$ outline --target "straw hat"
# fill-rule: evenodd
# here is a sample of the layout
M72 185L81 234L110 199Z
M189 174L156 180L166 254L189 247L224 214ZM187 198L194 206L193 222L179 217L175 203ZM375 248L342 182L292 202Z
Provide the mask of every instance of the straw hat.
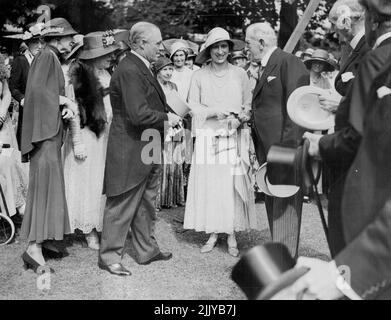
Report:
M335 70L335 66L330 62L328 51L320 49L316 49L313 53L311 57L305 60L304 62L308 69L310 69L313 63L316 62L320 62L324 63L326 72L331 72Z
M287 103L287 108L288 114L292 121L302 127L311 130L327 130L335 126L334 114L322 109L319 99L319 96L324 95L328 95L329 91L313 86L303 86L295 90L290 96Z
M305 50L302 56L304 61L310 58L314 52L314 49L310 48L309 48Z
M79 55L79 59L85 60L94 59L114 52L120 49L120 48L116 43L113 32L111 31L103 32L95 32L87 34L83 40L83 49Z
M47 22L44 27L42 31L41 35L45 37L63 37L76 35L77 33L72 27L71 25L66 19L62 18L56 18Z
M229 33L224 29L220 27L215 27L217 28L214 28L208 33L207 38L203 46L203 50L201 51L197 57L196 62L200 64L202 64L210 58L210 47L215 44L222 41L227 41L232 49L234 47L234 43L231 39Z
M170 52L170 59L172 59L176 52L177 53L179 51L183 51L187 56L189 48L184 42L180 41L177 41L179 42L175 42L171 47Z

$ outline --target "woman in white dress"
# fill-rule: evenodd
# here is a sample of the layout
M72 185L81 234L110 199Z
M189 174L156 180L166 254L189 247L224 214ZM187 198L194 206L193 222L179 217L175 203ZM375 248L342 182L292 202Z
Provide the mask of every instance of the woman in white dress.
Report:
M12 218L18 211L22 216L24 214L28 185L28 166L21 163L21 154L20 154L13 124L8 110L11 102L11 93L8 85L9 71L9 66L5 64L5 59L0 53L0 181L5 195L9 213ZM3 144L9 144L12 149L7 150L5 149L1 150Z
M110 33L96 32L85 35L84 40L84 45L78 57L70 66L70 77L75 97L79 107L79 114L71 124L71 133L68 137L64 149L64 167L65 185L71 230L79 229L84 233L89 247L95 250L99 250L99 240L97 232L102 230L104 208L106 199L102 194L108 136L112 115L112 111L109 96L110 73L106 70L111 67L114 58L114 53L119 49Z
M239 253L235 236L235 231L243 231L249 229L259 229L259 223L255 211L254 193L250 177L249 144L250 138L249 130L241 130L241 123L248 119L251 102L251 91L247 75L244 70L228 63L228 55L233 46L227 31L221 28L214 28L209 33L200 58L205 61L211 57L211 63L194 73L191 83L188 100L193 116L193 131L196 137L189 182L184 223L184 229L193 229L211 234L209 240L201 249L203 253L212 251L216 243L219 233L229 234L227 241L229 254L236 257Z

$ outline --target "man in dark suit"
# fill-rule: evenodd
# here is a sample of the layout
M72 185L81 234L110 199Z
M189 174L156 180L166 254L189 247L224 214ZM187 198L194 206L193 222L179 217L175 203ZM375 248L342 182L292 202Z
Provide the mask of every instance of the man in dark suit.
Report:
M391 115L390 109L391 99L391 2L382 0L361 0L366 8L366 33L369 44L375 43L375 49L366 56L353 84L353 96L359 97L356 90L365 89L366 99L359 105L353 104L358 101L353 99L349 117L350 123L363 138L357 154L347 176L342 203L342 217L344 236L347 244L330 263L316 259L299 258L297 267L310 267L310 271L301 278L290 288L286 290L295 296L301 292L305 293L304 298L325 299L337 299L345 296L352 299L391 299L391 184L391 135L390 131ZM375 62L382 62L381 71L367 81L360 81L361 77L365 78L374 73L360 73L374 70ZM388 59L384 58L388 53Z
M329 17L341 42L348 42L352 50L344 65L341 66L340 71L336 78L335 85L337 91L341 94L343 98L342 102L337 103L335 133L321 137L311 135L311 138L320 138L319 143L319 150L321 158L327 169L325 172L328 174L330 187L329 191L328 216L329 235L328 236L330 251L333 257L346 245L343 236L341 217L341 204L343 191L346 175L358 150L360 140L360 136L348 121L350 104L350 98L346 97L348 90L356 76L358 69L363 58L370 49L366 42L365 35L365 11L364 7L360 5L359 0L338 0L331 9ZM347 26L340 23L342 13L341 6L347 6L350 10L350 15L345 19L351 19ZM333 107L328 101L324 100L325 107L332 111Z
M14 59L11 70L10 83L10 88L12 96L19 104L19 111L17 131L16 135L19 147L20 149L21 141L21 135L23 116L23 110L24 98L29 70L34 57L34 56L38 54L41 48L41 43L38 36L31 35L31 38L27 39L21 44L20 49L19 55Z
M327 165L332 173L332 181L329 199L329 244L331 253L334 258L346 245L343 233L341 217L341 204L346 176L355 157L361 141L361 135L353 125L350 117L356 115L372 103L368 98L371 85L375 78L383 68L391 56L391 38L384 37L388 32L386 27L378 30L375 36L370 31L366 32L366 41L374 46L374 50L369 51L360 62L356 75L346 96L341 102L336 115L335 133L321 137L306 133L305 137L309 138L311 142L311 154L315 156L319 154L321 158ZM375 47L376 39L380 39L379 40Z
M110 95L113 112L113 118L109 135L104 184L107 198L98 264L100 268L106 270L115 275L130 275L130 271L123 267L121 260L124 251L125 241L130 227L132 231L132 242L136 255L136 259L139 264L148 264L153 261L170 259L173 254L161 252L154 236L155 216L155 200L159 184L161 143L157 144L158 163L150 162L145 151L149 142L143 136L146 130L157 132L160 139L164 139L164 123L168 121L168 125L175 125L179 122L180 118L174 114L166 112L167 106L164 94L160 86L150 70L150 63L155 62L162 47L162 40L159 28L149 22L139 22L130 29L130 42L133 50L120 62L113 75L110 87Z
M280 143L293 147L298 147L302 138L303 130L292 122L287 113L287 101L291 93L300 86L309 85L309 74L303 63L296 56L284 52L277 47L277 39L274 29L267 23L257 23L248 27L246 31L246 46L249 51L251 60L260 64L260 76L253 93L252 110L252 131L257 157L260 164L265 163L268 151L273 144ZM273 241L285 243L293 256L297 256L301 218L303 194L300 190L295 196L288 198L280 198L266 197L265 201L269 223ZM300 185L301 181L295 181Z

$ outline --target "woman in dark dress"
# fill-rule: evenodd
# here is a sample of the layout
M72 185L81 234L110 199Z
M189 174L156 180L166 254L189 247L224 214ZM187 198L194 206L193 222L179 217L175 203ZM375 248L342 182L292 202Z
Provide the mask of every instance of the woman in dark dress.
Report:
M21 237L29 241L28 247L22 257L25 267L33 269L36 273L40 266L45 266L45 259L43 254L50 257L54 254L58 257L64 256L49 240L62 240L64 235L70 232L69 221L65 193L63 169L61 158L61 149L64 130L63 120L72 118L76 109L75 103L65 97L64 89L65 81L59 58L71 49L72 36L76 33L65 19L57 18L50 21L43 31L45 45L32 63L28 79L25 98L24 117L21 148L22 154L30 159L29 187L25 213L21 230Z

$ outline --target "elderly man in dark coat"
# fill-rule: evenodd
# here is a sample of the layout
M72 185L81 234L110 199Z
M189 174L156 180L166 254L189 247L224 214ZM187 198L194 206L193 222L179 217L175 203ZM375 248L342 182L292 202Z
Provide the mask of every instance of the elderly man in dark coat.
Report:
M325 262L317 259L299 258L297 266L310 268L309 272L301 278L288 289L278 294L280 298L289 293L294 295L304 292L304 298L327 299L337 299L345 296L351 299L391 299L391 139L390 125L391 121L391 54L383 63L382 69L371 82L357 82L365 85L365 91L369 95L362 105L351 107L349 120L353 127L363 138L357 154L346 178L342 207L342 217L344 236L347 244L332 262ZM367 8L366 25L366 31L369 40L377 38L375 46L381 45L386 38L391 39L391 2L382 0L362 0L363 4ZM375 50L369 54L368 59L373 62L376 56L381 57ZM363 67L367 66L364 61Z
M98 266L116 275L126 276L132 274L121 263L122 256L128 231L132 229L132 243L135 250L137 263L148 264L153 261L170 259L173 254L161 252L154 236L154 227L156 218L155 209L155 200L159 184L161 164L146 159L148 152L144 152L148 147L149 141L145 141L142 134L147 130L157 133L159 138L163 139L164 123L168 121L168 125L176 125L180 119L177 115L166 112L167 106L164 94L159 84L150 70L150 64L157 60L159 51L162 47L162 40L159 28L149 22L139 22L133 26L130 32L130 42L133 50L120 62L113 75L110 87L110 95L113 112L113 119L109 135L105 174L105 191L107 196ZM158 142L155 152L161 152Z
M257 23L249 26L246 32L246 45L249 50L251 60L260 64L260 69L259 79L253 92L252 113L252 130L255 148L259 164L265 163L267 154L272 144L283 143L288 146L297 147L302 139L303 129L292 122L287 113L287 101L291 93L300 86L309 85L310 78L305 66L296 56L284 52L277 47L277 39L274 29L267 23ZM292 255L297 256L303 197L301 190L295 196L283 199L266 196L265 200L269 224L273 240L287 245ZM299 186L301 181L296 181Z

